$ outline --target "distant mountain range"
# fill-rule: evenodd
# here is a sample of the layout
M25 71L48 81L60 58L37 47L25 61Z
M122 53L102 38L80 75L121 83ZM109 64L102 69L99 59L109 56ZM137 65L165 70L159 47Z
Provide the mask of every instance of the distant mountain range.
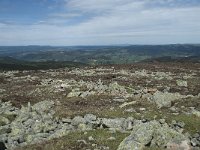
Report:
M127 64L136 62L147 61L173 61L177 60L182 61L187 61L198 62L200 57L200 44L173 44L169 45L131 45L109 46L51 46L0 46L0 57L9 58L6 62L12 62L11 58L19 61L40 62L64 62L90 64L94 65L99 64Z
M76 62L62 61L56 61L58 62L53 61L37 62L31 62L27 61L19 60L9 57L0 57L0 70L38 70L43 69L41 70L54 69L66 67L70 68L71 67L75 67L86 66L86 64Z

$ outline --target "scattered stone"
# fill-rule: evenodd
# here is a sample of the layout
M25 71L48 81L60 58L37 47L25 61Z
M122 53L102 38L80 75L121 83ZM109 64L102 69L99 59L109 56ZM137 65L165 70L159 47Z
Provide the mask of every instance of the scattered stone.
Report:
M91 136L89 136L88 139L90 141L94 141L94 138Z
M86 145L87 145L87 142L84 140L77 140L78 143L82 143Z
M176 82L178 86L185 87L187 87L188 86L187 81L179 80L176 81Z
M139 108L140 111L145 111L147 109L145 108Z
M71 124L75 126L78 126L80 124L85 124L86 122L86 121L83 117L79 116L77 116L73 118Z
M62 122L65 123L71 123L73 121L71 119L67 118L62 118Z
M117 139L114 137L109 137L108 140L113 141Z
M172 111L172 112L176 112L177 110L177 108L173 106L168 109Z
M161 119L158 121L162 124L166 123L165 120L166 119Z
M5 118L7 117L0 116L0 126L9 124L10 123L9 119Z
M78 129L82 131L91 130L91 128L88 129L88 126L86 124L82 123L78 124Z
M123 129L125 120L125 118L110 119L102 118L102 125L108 128L110 128Z
M92 148L93 147L97 146L97 144L92 144Z
M95 115L91 114L86 114L84 117L85 121L89 123L92 123L97 120L97 117Z
M200 141L195 138L192 138L191 141L192 146L197 147L195 146L200 146Z
M193 109L192 112L192 114L198 117L200 117L200 111Z
M115 112L119 104L121 103L120 108L124 108L124 112L136 112L131 115L140 115L143 119L147 111L150 112L152 108L139 105L135 108L130 106L136 104L142 100L149 100L157 105L159 108L168 107L166 118L168 120L167 115L173 114L178 115L182 112L175 101L180 99L187 100L190 98L199 98L200 94L194 92L194 96L188 94L194 87L187 89L188 83L181 73L179 77L169 72L153 72L149 70L138 70L135 68L128 70L118 70L114 68L105 69L105 68L88 67L83 69L73 69L71 71L64 69L62 76L62 80L56 79L60 74L59 70L38 71L46 76L43 77L49 79L42 79L27 75L20 77L14 75L22 72L0 72L0 76L6 77L6 82L12 83L17 82L21 84L22 81L31 82L31 87L33 82L37 79L39 83L34 83L38 87L32 91L27 90L26 93L20 91L15 93L17 98L23 96L28 98L37 96L40 98L45 94L49 94L49 97L43 97L47 100L31 105L29 102L27 106L22 106L20 109L12 106L10 102L0 102L0 149L14 149L19 146L24 146L38 143L60 137L66 136L71 132L83 131L85 136L91 141L96 140L85 131L103 128L113 135L117 135L118 131L125 133L132 133L120 145L118 149L141 149L145 147L157 147L161 149L167 148L170 149L189 149L194 148L198 149L200 146L200 136L198 132L194 136L183 134L184 126L184 122L173 121L169 127L164 118L158 121L154 121L159 117L155 115L153 122L148 119L137 120L133 118L99 118L95 115L91 114L87 114L83 116L76 116L73 118L62 118L54 117L54 107L63 106L63 100L61 96L66 96L70 98L70 104L76 104L71 97L80 97L79 100L84 100L91 95L98 96L104 103L97 102L97 109L101 111L101 107L105 105L108 111ZM196 108L192 107L190 112L187 106L181 106L185 114L192 114L200 117L199 108L194 105ZM4 84L0 89L0 99L9 97L8 88L3 90L8 85ZM90 142L94 148L91 149L110 149L108 147ZM92 78L98 74L99 81L87 81L87 77ZM177 93L170 93L170 92L182 90L182 86L187 96ZM189 76L189 72L183 75L191 78L198 79L198 74ZM143 77L140 85L136 85L130 84L139 79ZM78 80L77 76L73 79L73 75L77 75L84 77L84 80ZM179 87L175 87L173 79L177 79L177 77L184 79L175 81ZM129 86L120 85L123 81L130 82ZM106 140L116 140L115 136L111 136ZM89 144L84 140L77 140L83 144ZM111 96L107 99L101 99L102 94L104 96ZM29 71L24 71L21 73L29 74ZM112 79L108 82L104 80L108 78ZM167 80L173 80L164 85ZM69 74L70 78L63 79ZM8 87L15 90L15 86ZM130 99L136 100L130 103ZM147 84L142 84L144 80ZM140 110L138 114L135 110ZM158 110L161 114L162 109ZM51 102L49 99L55 99ZM91 106L93 109L94 102ZM14 101L11 96L12 103Z

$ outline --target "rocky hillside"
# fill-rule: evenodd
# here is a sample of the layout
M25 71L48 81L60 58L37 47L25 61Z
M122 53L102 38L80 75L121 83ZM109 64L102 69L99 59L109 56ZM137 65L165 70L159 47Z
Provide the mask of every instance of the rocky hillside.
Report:
M0 149L25 150L129 150L155 150L159 149L182 150L200 149L200 63L179 63L143 63L131 65L113 65L90 67L83 67L43 70L15 71L4 71L0 72Z

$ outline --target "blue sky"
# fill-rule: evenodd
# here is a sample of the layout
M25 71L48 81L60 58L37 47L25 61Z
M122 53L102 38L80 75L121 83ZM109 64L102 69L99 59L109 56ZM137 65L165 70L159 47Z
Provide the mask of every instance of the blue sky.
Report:
M200 43L200 0L0 0L0 45L99 45L122 44L161 44L184 43Z

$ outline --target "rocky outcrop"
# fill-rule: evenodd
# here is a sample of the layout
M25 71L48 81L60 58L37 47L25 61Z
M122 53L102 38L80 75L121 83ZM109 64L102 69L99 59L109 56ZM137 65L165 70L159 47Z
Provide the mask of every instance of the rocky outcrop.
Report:
M181 144L183 141L186 145L185 146L186 149L191 147L189 145L189 140L187 137L180 133L172 129L166 124L160 124L159 122L155 121L150 121L152 122L142 123L138 123L137 125L133 126L133 129L131 135L130 135L122 141L118 148L118 150L128 150L132 149L137 150L142 150L145 146L152 147L157 147L164 148L170 145L171 145L171 143Z
M52 109L53 105L54 107L54 102L50 101L43 101L31 106L29 103L27 107L23 107L19 110L7 104L6 106L2 102L0 108L1 114L15 114L16 116L12 121L8 122L5 123L0 126L0 142L4 142L7 147L10 148L15 147L19 145L25 145L40 142L43 140L48 139L56 138L67 134L69 129L70 130L74 128L71 125L65 124L61 122L56 118L53 117L54 112ZM7 110L3 108L12 108ZM5 121L7 119L4 119L4 123Z
M156 91L150 99L151 101L157 104L158 108L167 107L171 107L171 103L176 100L179 99L186 97L182 95L178 94L180 93L175 93L163 92L165 93L158 91Z
M45 140L49 140L60 137L65 136L70 132L78 130L84 131L87 130L91 130L99 128L108 128L117 130L121 131L124 130L128 130L132 129L133 125L133 118L117 118L113 119L103 118L99 118L92 114L87 114L84 116L76 116L73 118L64 118L60 119L53 117L54 113L53 108L55 103L51 101L42 101L31 106L29 102L27 107L22 106L22 108L18 109L12 106L9 102L3 103L1 101L0 113L1 111L0 117L1 121L0 128L0 142L4 142L7 148L14 148L14 147L27 145L41 142ZM13 115L14 113L15 117L11 120L8 119L9 115Z
M27 107L22 106L22 108L18 109L14 107L8 102L5 103L1 102L0 109L0 116L2 124L0 124L0 142L4 144L8 148L12 149L18 146L23 146L31 144L39 143L43 141L61 137L68 135L71 132L93 130L102 128L106 128L113 131L130 132L131 130L131 135L124 139L119 146L117 150L142 149L147 146L163 148L166 147L170 149L190 149L190 141L192 146L197 147L200 145L199 134L194 134L196 135L190 137L190 139L181 133L182 130L178 130L184 127L184 122L179 122L173 121L171 125L172 126L168 126L163 118L159 121L146 121L136 120L132 117L126 118L115 118L111 119L107 118L99 118L92 114L87 114L83 116L76 116L73 118L63 118L61 119L54 117L54 113L53 108L55 103L51 101L42 101L32 106L31 107L30 102ZM14 115L13 119L8 115Z

